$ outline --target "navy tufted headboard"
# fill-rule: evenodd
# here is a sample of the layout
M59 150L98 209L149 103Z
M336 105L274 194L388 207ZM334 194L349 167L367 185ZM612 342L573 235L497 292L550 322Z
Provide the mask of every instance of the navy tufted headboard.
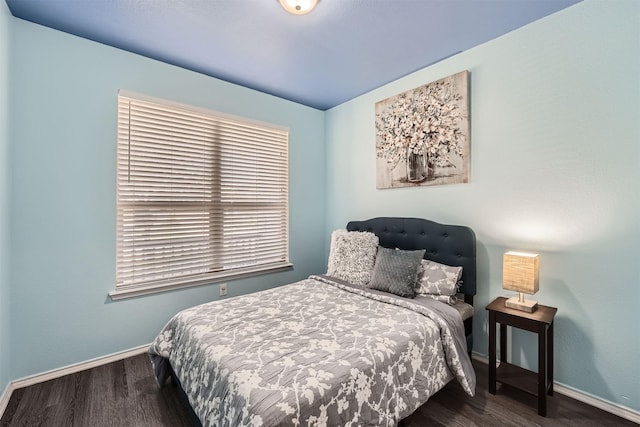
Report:
M347 231L367 231L372 232L378 236L380 245L384 247L409 250L426 249L424 258L448 265L463 267L461 291L465 296L465 301L473 306L473 297L476 293L476 244L475 233L469 227L443 224L424 219L414 218L388 217L380 217L362 221L352 221L347 224Z
M464 294L464 301L472 306L476 290L476 240L474 231L466 226L447 225L424 219L414 218L388 217L380 217L362 221L352 221L347 224L347 231L367 231L372 232L378 236L380 246L408 250L426 249L424 258L448 265L463 267L462 282L460 291ZM473 348L473 316L464 320L464 325L468 351L470 356Z

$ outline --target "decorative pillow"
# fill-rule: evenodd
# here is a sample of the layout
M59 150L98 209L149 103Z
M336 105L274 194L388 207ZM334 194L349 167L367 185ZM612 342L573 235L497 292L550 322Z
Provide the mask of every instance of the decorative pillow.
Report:
M333 231L331 238L331 244L328 265L327 275L344 280L356 285L364 286L370 281L371 275L374 265L379 240L376 235L370 232L351 232L342 229Z
M422 260L421 265L421 270L419 273L419 287L417 293L422 294L426 294L450 296L454 296L457 292L462 274L462 267L454 267L427 260Z
M409 251L379 247L371 279L368 288L387 292L404 297L414 297L416 284L421 260L426 250Z

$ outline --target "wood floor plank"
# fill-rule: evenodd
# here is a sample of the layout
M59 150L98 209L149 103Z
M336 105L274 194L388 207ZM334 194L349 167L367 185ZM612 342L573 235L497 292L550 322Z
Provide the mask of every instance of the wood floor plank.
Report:
M14 391L0 422L1 427L28 426L41 426L46 427L71 426L84 427L88 426L185 427L193 426L188 411L174 386L159 387L155 380L148 355L143 354ZM404 427L436 426L449 427L521 426L560 427L615 427L638 426L631 422L557 393L548 399L548 417L540 417L537 413L536 399L530 395L508 387L499 387L496 396L488 393L487 381L488 377L487 366L474 360L474 366L478 378L475 398L470 398L454 380L405 420Z
M43 419L43 423L49 425L71 426L73 422L74 412L74 406L73 404L76 393L76 389L78 382L78 375L69 375L59 379L56 383L51 382L51 387L47 402L47 410Z

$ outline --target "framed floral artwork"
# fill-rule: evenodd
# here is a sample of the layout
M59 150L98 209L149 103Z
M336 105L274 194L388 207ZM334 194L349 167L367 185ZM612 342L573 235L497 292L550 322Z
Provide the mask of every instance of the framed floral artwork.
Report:
M376 144L376 188L381 189L412 186L422 186L461 183L469 183L470 143L469 98L468 94L469 71L464 71L375 103Z

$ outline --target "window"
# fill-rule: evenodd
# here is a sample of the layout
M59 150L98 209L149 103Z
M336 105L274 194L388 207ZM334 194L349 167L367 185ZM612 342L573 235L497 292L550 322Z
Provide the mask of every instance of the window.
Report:
M255 274L261 272L290 268L288 241L288 129L228 116L202 109L136 95L119 91L118 98L117 164L117 228L116 289L109 294L113 299Z

